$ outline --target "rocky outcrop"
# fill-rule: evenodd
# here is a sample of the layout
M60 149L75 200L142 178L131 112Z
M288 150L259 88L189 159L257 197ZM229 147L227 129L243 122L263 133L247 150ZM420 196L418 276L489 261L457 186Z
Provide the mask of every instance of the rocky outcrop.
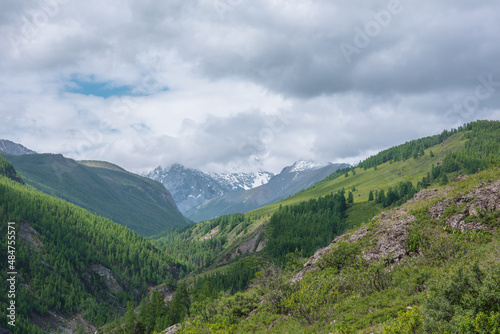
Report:
M91 270L100 276L104 278L105 278L105 283L107 287L111 290L117 291L121 291L123 290L114 277L110 269L107 268L99 264L94 264L90 265Z
M68 334L77 333L77 330L80 329L85 333L96 333L97 329L91 324L83 318L81 314L70 315L66 315L48 311L45 316L41 316L36 313L33 313L30 319L32 323L43 329L44 333L51 334L61 333Z
M40 239L40 234L30 225L26 222L21 222L19 225L19 234L22 239L27 242L29 246L37 252L41 249L43 249L43 244Z
M412 215L408 215L408 210L401 208L396 208L380 215L373 220L379 222L378 227L375 232L370 232L365 226L351 234L346 234L336 237L330 245L315 252L315 254L304 264L303 269L292 278L291 282L296 282L301 280L308 271L317 270L317 262L326 254L330 252L335 244L340 241L351 242L356 242L367 237L376 245L371 249L362 253L363 258L369 262L377 261L391 255L395 264L400 263L406 257L407 251L406 243L408 239L409 229L416 217Z
M214 228L205 235L202 237L201 237L199 241L201 242L210 239L212 239L215 234L219 232L219 226L218 226Z
M175 324L165 329L161 334L174 334L178 332L181 328L182 327L178 324Z
M264 249L267 243L267 240L264 235L264 230L262 226L245 236L245 240L241 242L241 244L228 247L220 256L219 261L218 259L217 264L224 264L237 258L238 256L252 254L259 252Z
M376 244L370 249L362 252L362 258L369 262L373 262L391 256L394 264L400 264L408 256L407 242L409 234L409 229L417 218L409 213L405 205L383 213L374 218L372 222L378 222L378 226L371 232L365 226L351 234L346 234L336 237L330 245L315 252L304 265L302 270L295 275L291 281L296 282L302 279L308 271L317 270L317 262L326 254L330 252L335 244L340 241L356 242L364 238L370 238L370 244ZM461 196L436 202L428 211L429 216L435 219L441 219L450 206L454 206L460 211L446 218L445 224L454 229L459 229L463 232L475 229L492 229L480 222L465 222L467 217L474 216L491 211L500 210L500 181L494 182L490 180L480 184L466 194ZM416 194L407 204L419 202L436 200L449 194L453 187L436 189L425 189ZM460 176L455 179L456 182L466 180L469 176Z
M381 216L381 222L378 229L371 238L373 240L378 240L375 246L371 250L363 252L363 258L369 262L378 261L391 255L394 264L398 264L404 260L408 252L407 243L409 233L408 230L416 219L416 217L412 215L408 215L407 211L403 209L395 209L387 213L383 213Z
M460 211L447 218L445 224L454 229L459 229L463 232L476 229L489 229L491 228L479 222L465 222L466 218L470 216L477 216L481 213L485 213L491 210L495 211L500 209L500 180L494 183L490 180L480 184L474 189L462 196L437 202L430 208L428 212L431 217L435 219L441 219L449 207L454 206Z
M161 293L163 301L166 303L172 301L175 293L175 290L164 284L161 285L156 287L152 287L148 290L150 290L150 295L153 291L157 291Z

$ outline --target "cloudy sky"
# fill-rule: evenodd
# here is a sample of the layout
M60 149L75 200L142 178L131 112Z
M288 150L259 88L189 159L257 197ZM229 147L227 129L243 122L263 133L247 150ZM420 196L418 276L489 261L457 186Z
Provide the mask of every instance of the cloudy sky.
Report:
M413 139L438 133L476 119L500 119L500 0L445 0L437 1L385 0L317 1L299 0L106 0L0 0L0 138L13 140L39 152L61 153L76 159L108 160L136 172L176 163L205 170L267 170L275 172L299 159L354 163L380 150Z

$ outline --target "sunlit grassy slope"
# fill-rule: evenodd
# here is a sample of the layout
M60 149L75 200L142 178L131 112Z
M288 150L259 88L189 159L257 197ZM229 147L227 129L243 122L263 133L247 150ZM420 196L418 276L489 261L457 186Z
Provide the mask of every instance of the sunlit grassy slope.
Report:
M436 164L443 159L444 155L448 152L464 146L464 142L462 140L464 133L457 133L442 143L425 150L425 155L416 159L412 158L405 161L393 162L387 162L378 166L376 170L372 168L365 170L361 168L355 168L355 175L350 171L348 177L342 176L333 180L327 181L323 181L288 198L279 202L263 207L247 213L248 216L265 216L271 214L277 210L280 205L285 206L320 197L337 191L343 188L347 191L355 187L353 194L355 203L359 203L367 201L370 190L386 189L389 187L397 186L401 181L410 181L415 184L423 178L431 170L431 166ZM434 157L430 157L430 151L434 153Z

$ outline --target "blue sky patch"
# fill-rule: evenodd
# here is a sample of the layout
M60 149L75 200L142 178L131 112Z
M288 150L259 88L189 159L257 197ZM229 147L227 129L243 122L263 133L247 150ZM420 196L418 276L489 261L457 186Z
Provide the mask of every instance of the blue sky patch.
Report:
M118 86L110 82L99 82L91 80L89 81L84 81L76 79L71 79L69 84L64 88L67 92L80 94L87 95L92 95L107 98L113 96L118 96L131 95L132 90L130 86Z

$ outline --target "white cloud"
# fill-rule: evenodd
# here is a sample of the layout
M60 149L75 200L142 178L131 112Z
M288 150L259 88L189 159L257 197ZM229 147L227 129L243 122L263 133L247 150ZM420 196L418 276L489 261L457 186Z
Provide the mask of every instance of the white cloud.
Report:
M369 44L359 48L348 63L339 46L343 43L356 44L357 33L377 24L376 14L388 10L392 1L377 0L336 3L329 1L223 1L227 6L217 9L212 0L155 2L151 1L75 1L59 0L23 1L5 0L0 6L0 89L0 137L17 141L39 152L60 152L76 158L109 160L135 171L176 162L203 169L269 169L275 172L299 159L354 162L376 151L411 139L433 134L468 121L481 118L499 119L500 87L494 86L494 92L471 110L454 111L454 104L463 104L474 93L479 77L500 81L499 60L500 2L492 0L475 3L468 1L415 2L401 0L398 12L369 36ZM117 87L130 86L136 96L106 98L69 93L64 90L72 79L114 83Z

